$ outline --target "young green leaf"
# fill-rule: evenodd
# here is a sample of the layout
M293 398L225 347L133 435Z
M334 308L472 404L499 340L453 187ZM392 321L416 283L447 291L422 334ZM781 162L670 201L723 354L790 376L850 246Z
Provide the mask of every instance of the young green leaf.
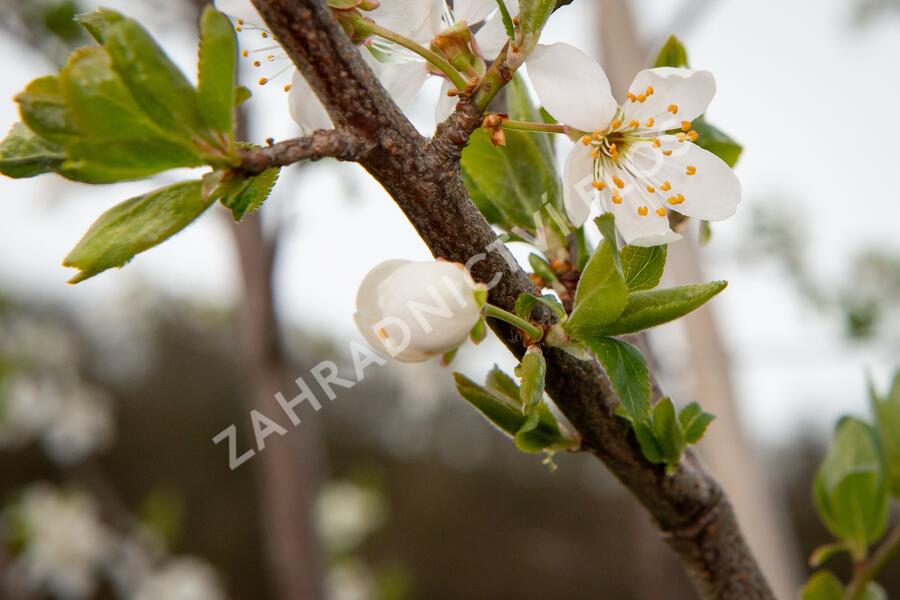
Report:
M627 297L627 305L616 320L593 329L593 334L598 335L622 335L639 331L672 321L689 313L701 306L725 288L727 283L722 281L698 285L684 286L670 289L634 292Z
M519 19L522 30L526 33L535 33L540 31L555 8L556 0L520 0L520 8Z
M79 272L69 283L78 283L110 268L123 266L137 254L155 246L169 238L186 227L208 208L212 202L202 195L202 185L200 181L190 181L172 185L126 201L105 212L91 227L77 245L64 260L64 266L79 268Z
M515 34L513 21L508 9L505 4L504 0L496 0L498 8L506 34L509 39L513 39Z
M880 398L870 384L870 399L873 412L875 416L875 424L889 479L891 492L896 497L900 498L900 370L894 376L892 385L887 395Z
M883 534L887 521L888 496L884 467L874 432L867 424L857 419L845 418L840 422L834 439L816 475L814 483L814 500L821 519L829 530L849 547L855 560L865 557L868 545Z
M648 461L654 464L660 464L664 462L663 452L660 446L655 439L653 432L648 422L632 422L634 432L641 448L642 453Z
M51 142L62 146L80 134L73 120L62 93L58 76L46 76L31 81L24 90L15 97L23 121L34 133Z
M514 402L518 406L521 401L520 389L518 384L515 380L497 366L495 365L488 374L486 380L487 387L505 396Z
M210 5L204 10L201 20L200 54L197 92L200 109L206 125L230 138L232 134L234 113L236 104L236 89L237 47L234 28L226 16Z
M651 429L662 454L663 461L667 466L667 472L671 474L679 464L685 445L684 433L676 416L676 411L673 401L668 397L664 397L654 406L651 422Z
M573 338L583 341L590 337L597 337L603 335L604 327L616 320L623 312L629 301L628 289L623 275L619 253L614 240L607 239L598 248L585 267L577 287L572 314L564 326L565 331ZM605 229L606 221L598 219L598 226L603 225L601 232Z
M607 337L598 337L584 340L599 361L607 375L618 398L630 417L637 422L643 421L648 415L651 394L649 372L642 354L638 348L620 340Z
M649 247L625 246L620 253L626 284L630 291L650 290L656 287L659 283L663 273L667 257L667 245Z
M833 542L818 547L813 550L809 559L810 566L816 568L822 565L831 558L841 553L850 551L845 542Z
M487 336L487 326L485 318L481 318L475 324L469 334L469 337L472 342L477 345L484 341Z
M240 222L243 217L256 211L269 196L279 176L280 168L271 168L258 175L251 178L237 177L226 184L222 184L225 188L220 200L222 204L231 210L235 221Z
M819 571L811 577L802 590L800 596L801 600L842 600L844 592L844 586L831 571Z
M194 88L181 71L170 59L149 33L133 19L124 19L109 28L105 34L106 39L103 45L112 61L113 68L144 113L159 127L179 137L189 140L191 132L199 132L203 130L201 117Z
M566 318L566 312L554 295L546 294L538 297L526 292L521 294L517 299L515 306L515 314L519 317L525 320L531 320L533 311L539 303L548 307L555 314L557 318L562 319Z
M676 36L670 35L658 52L654 67L688 67L688 62L687 53L685 47Z
M22 123L15 123L7 136L0 144L0 173L12 178L27 178L57 170L64 159L64 154L61 148L36 135Z
M523 409L527 414L535 407L542 403L545 384L546 363L539 345L535 344L528 348L520 363L516 368L516 375L521 379L520 394L520 399L523 405Z
M705 412L697 402L693 402L683 408L679 414L679 422L684 433L684 437L686 445L693 445L700 441L709 425L716 418L712 414Z
M124 16L117 12L109 9L100 8L89 13L80 14L75 17L75 20L84 27L93 38L101 45L105 43L109 29L116 24L124 20Z

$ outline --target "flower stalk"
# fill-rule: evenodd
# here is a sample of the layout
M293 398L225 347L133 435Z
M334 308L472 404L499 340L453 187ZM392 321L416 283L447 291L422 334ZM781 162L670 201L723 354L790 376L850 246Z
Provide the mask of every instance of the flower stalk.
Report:
M538 343L543 337L543 329L536 326L510 312L491 304L486 304L483 310L485 315L505 322L516 327L526 333L531 339L533 343Z

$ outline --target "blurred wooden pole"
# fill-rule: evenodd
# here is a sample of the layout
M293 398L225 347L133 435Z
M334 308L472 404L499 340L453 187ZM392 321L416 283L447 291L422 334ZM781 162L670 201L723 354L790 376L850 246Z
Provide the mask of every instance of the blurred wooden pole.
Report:
M745 437L736 409L727 351L720 335L714 314L707 305L682 320L690 347L692 398L718 417L698 448L732 501L740 524L777 597L790 598L795 596L801 583L799 551L791 533L782 507L762 469L756 453ZM615 95L622 99L635 73L649 65L650 54L640 38L629 0L600 0L601 41L604 67ZM670 245L667 271L679 285L704 281L699 253L695 242L687 236L684 240Z

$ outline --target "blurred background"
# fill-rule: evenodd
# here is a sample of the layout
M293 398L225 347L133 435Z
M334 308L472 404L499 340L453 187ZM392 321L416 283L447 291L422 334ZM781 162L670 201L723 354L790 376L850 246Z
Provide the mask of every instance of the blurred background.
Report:
M323 402L322 411L300 406L301 423L265 440L266 448L231 471L227 443L211 440L234 424L239 455L255 447L249 411L279 415L274 393L290 398L301 392L294 380L325 360L350 374L356 285L373 265L390 258L428 259L427 250L385 192L356 166L326 161L287 169L263 211L236 227L225 210L212 211L182 234L123 268L72 287L61 261L100 212L161 182L84 186L53 177L0 182L0 529L0 598L274 599L553 598L677 599L694 597L682 572L639 508L597 462L585 456L557 456L555 470L515 449L454 394L448 370L432 365L391 365L369 368L365 382ZM669 282L729 279L729 289L705 310L651 333L653 354L664 388L681 403L697 400L718 417L699 450L735 502L740 519L780 598L791 598L806 576L809 550L830 539L814 514L809 484L835 420L844 413L866 415L866 374L883 386L900 353L900 209L892 183L897 167L900 5L896 0L831 0L769 4L720 1L577 0L553 17L544 41L570 41L605 63L613 88L622 91L670 32L685 41L693 67L713 70L719 89L708 115L746 149L737 168L745 199L736 217L715 226L709 245L683 241L670 247ZM12 97L32 79L55 69L73 47L88 43L70 17L98 5L92 0L0 0L0 51L6 60L0 85L0 124L19 120ZM110 0L102 4L139 19L188 73L194 72L198 4L193 0ZM243 117L249 140L296 136L280 84L258 88ZM477 379L495 362L509 372L515 364L497 342L463 348L453 368ZM432 131L437 85L422 92L410 116L423 132ZM900 597L900 570L882 577L891 598ZM260 75L242 64L248 86Z

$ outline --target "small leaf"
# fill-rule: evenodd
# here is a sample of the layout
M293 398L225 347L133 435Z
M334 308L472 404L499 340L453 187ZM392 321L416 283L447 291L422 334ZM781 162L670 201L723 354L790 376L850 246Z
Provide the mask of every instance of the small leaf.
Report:
M586 265L576 290L573 311L568 321L564 324L564 328L571 337L583 341L588 337L601 336L605 326L616 320L623 312L629 300L628 291L623 275L618 250L614 241L607 239L600 245ZM598 225L605 225L607 221L598 219Z
M695 143L701 147L717 156L732 168L736 165L742 153L743 149L741 145L719 129L708 123L703 116L693 121L692 127L699 135Z
M663 453L659 445L656 441L653 432L648 424L643 422L633 423L633 429L640 445L642 453L647 460L654 464L660 464L664 462Z
M251 98L252 98L252 92L247 86L239 85L235 90L235 107L239 107Z
M197 90L199 106L205 122L209 127L227 136L232 136L234 114L236 103L235 75L237 66L237 47L234 28L226 16L210 5L204 10L201 21L200 58Z
M850 551L845 543L841 542L833 542L818 547L813 550L809 560L809 565L814 568L819 567L833 557L841 553Z
M534 309L540 304L547 306L555 315L558 319L563 319L567 316L565 310L554 295L546 294L538 297L526 292L519 295L515 305L515 314L525 320L531 320Z
M842 600L844 592L844 586L831 571L819 571L812 576L801 591L801 600Z
M705 412L697 402L692 402L679 412L679 421L683 431L686 444L691 445L696 444L702 437L709 425L716 418L712 414Z
M124 16L117 12L109 9L100 8L89 13L80 14L75 17L75 20L84 27L93 38L101 45L106 41L108 32L111 27L124 20Z
M495 365L488 374L486 380L486 385L493 390L498 392L515 402L517 407L521 401L520 388L513 378Z
M663 460L668 467L667 471L671 473L679 463L685 446L684 434L678 421L674 404L669 397L664 397L654 406L651 423L651 427L654 438L659 446L662 454Z
M485 318L480 318L473 327L469 334L469 337L472 342L477 345L484 341L487 336L487 326Z
M75 181L98 184L141 179L173 168L202 166L202 161L190 148L159 138L152 138L121 140L97 140L88 138L70 143L66 148L67 159L59 170L60 174Z
M688 62L687 53L685 47L676 36L670 35L659 51L655 62L654 67L688 67Z
M654 288L658 285L663 274L667 256L667 245L649 247L625 246L620 252L626 284L631 291L649 290Z
M64 145L79 134L78 129L65 102L57 76L46 76L34 80L28 84L25 90L16 96L15 100L19 105L20 113L24 122L34 133L51 142L60 145Z
M527 413L542 402L545 384L546 363L539 345L535 344L528 348L520 363L516 368L516 375L521 379L520 398L523 405L523 410Z
M108 210L95 222L77 245L64 260L64 266L79 268L80 272L69 283L78 283L110 268L123 266L137 254L157 245L183 229L203 213L210 206L211 201L203 197L201 181L191 181L176 184L124 202Z
M839 423L835 437L816 475L814 482L814 499L820 517L828 529L839 539L847 543L855 560L864 558L869 544L881 536L887 524L888 497L883 464L875 435L867 424L857 419L845 418Z
M7 136L0 144L0 173L12 178L27 178L57 170L64 159L63 149L39 137L35 134L22 123L15 123Z
M520 0L520 8L519 19L520 25L525 33L535 33L540 31L555 8L556 4L556 0Z
M594 335L621 335L636 332L672 321L689 313L701 306L728 286L723 280L706 284L679 287L662 290L643 291L632 293L628 298L626 307L616 321L594 329Z
M498 7L499 13L502 19L502 22L508 38L513 40L515 33L512 18L506 5L504 0L496 0Z
M225 206L231 210L235 221L240 222L243 217L256 211L265 201L269 196L280 174L280 168L271 168L256 176L248 178L239 176L222 185L224 186L220 201Z
M600 362L609 379L618 398L630 417L637 422L643 421L648 415L651 395L649 373L643 356L638 348L620 340L607 337L585 339L585 342Z
M550 287L556 288L559 287L563 289L557 276L548 262L541 256L532 252L529 256L529 264L532 268L534 274L541 278Z

